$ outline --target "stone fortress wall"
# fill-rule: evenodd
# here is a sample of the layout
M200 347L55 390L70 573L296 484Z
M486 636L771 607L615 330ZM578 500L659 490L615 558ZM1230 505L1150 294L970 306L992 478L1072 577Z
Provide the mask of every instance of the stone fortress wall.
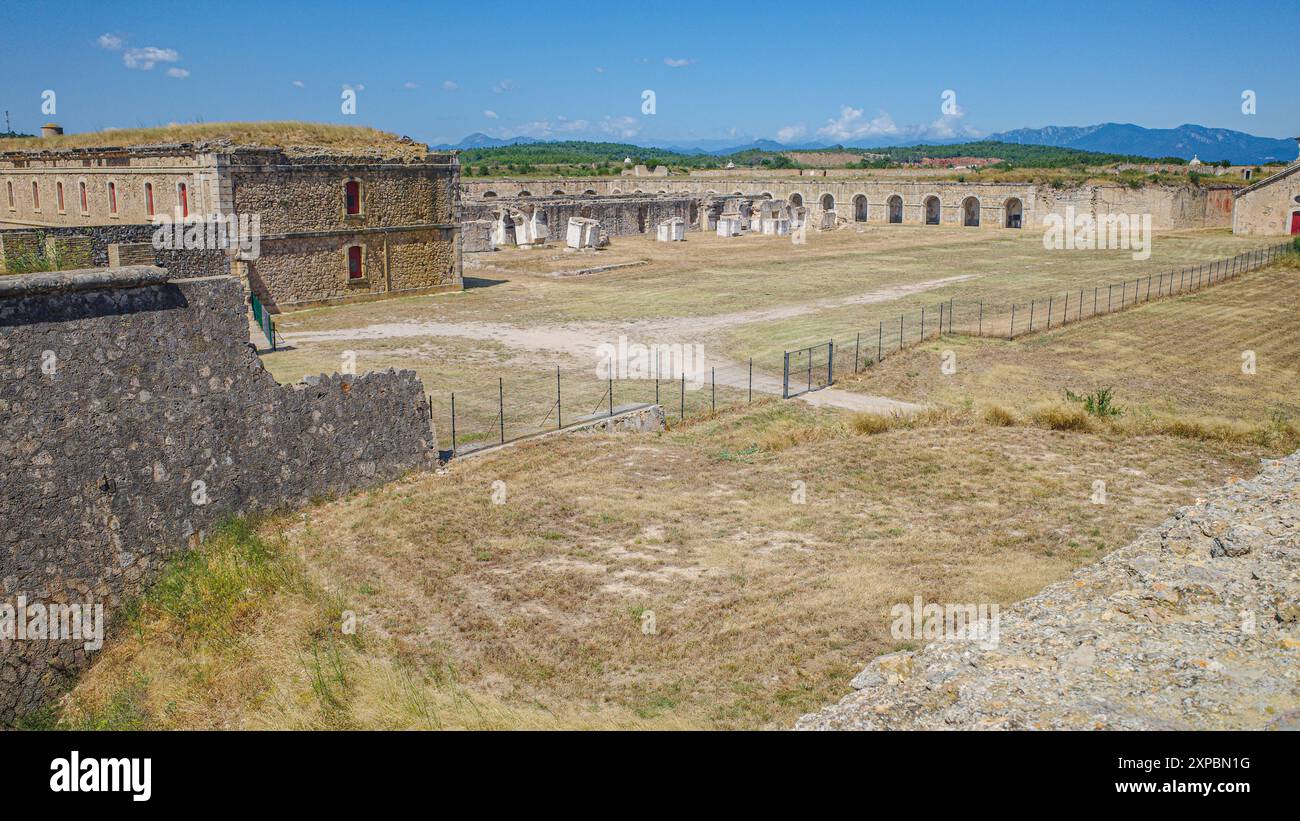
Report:
M1203 227L1226 227L1231 224L1232 191L1229 187L1151 186L1135 189L1122 185L1095 185L1058 189L1025 183L965 183L904 177L893 179L777 175L693 176L688 177L494 178L462 178L461 191L467 205L505 199L510 202L545 195L585 198L594 204L613 196L698 197L702 199L723 196L769 197L807 208L812 225L820 225L822 214L833 210L838 223L890 224L926 224L928 199L938 200L938 224L956 226L976 223L983 228L1008 228L1008 214L1019 211L1021 227L1039 227L1047 214L1065 215L1065 208L1072 205L1076 214L1090 214L1099 219L1107 213L1151 213L1155 230ZM701 229L700 220L687 220L693 229Z
M123 600L140 593L168 556L194 543L228 515L296 504L386 482L436 459L436 440L422 384L412 371L314 378L295 385L277 385L247 342L247 305L239 281L230 276L174 281L159 267L139 267L0 277L0 522L0 602L102 604L109 617ZM0 725L46 704L89 659L81 641L0 640Z

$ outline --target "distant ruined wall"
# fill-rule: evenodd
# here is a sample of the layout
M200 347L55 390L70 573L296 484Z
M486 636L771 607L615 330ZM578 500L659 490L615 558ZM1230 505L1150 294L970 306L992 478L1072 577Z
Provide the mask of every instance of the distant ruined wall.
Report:
M963 203L972 197L978 202L979 228L1006 228L1007 203L1018 199L1022 206L1022 227L1037 230L1047 214L1065 215L1066 206L1074 205L1076 214L1150 213L1155 230L1230 226L1232 189L1221 187L1151 185L1136 189L1119 184L1093 185L1059 189L1027 183L956 182L924 179L916 176L883 177L803 176L795 174L762 176L734 174L730 176L567 178L462 178L462 195L476 203L491 194L498 199L516 199L523 190L532 195L562 191L564 196L582 200L621 195L639 195L655 198L692 196L762 195L807 206L811 219L819 220L826 196L840 223L889 224L889 198L901 197L903 224L925 224L925 200L936 196L940 203L940 225L963 225ZM866 198L866 218L861 220L853 201L860 196Z
M0 277L0 523L0 604L26 602L102 604L109 617L122 600L142 592L168 556L193 544L228 515L277 508L380 483L430 463L436 454L436 442L422 384L412 371L318 378L282 387L267 373L247 341L247 312L240 283L232 277L169 281L166 270L142 266L104 270ZM0 725L46 704L89 659L81 640L0 640Z
M1233 217L1233 229L1236 234L1266 236L1284 236L1292 233L1292 226L1300 214L1300 162L1268 179L1243 190L1235 199Z
M572 217L587 217L599 220L602 230L611 237L653 234L658 223L670 218L680 218L687 221L688 230L697 230L700 210L698 198L688 196L638 197L589 195L585 197L543 197L467 199L462 202L462 233L466 252L488 251L491 246L481 231L465 230L464 225L480 221L495 221L495 213L504 208L530 213L534 208L545 212L552 241L564 242L568 219ZM471 243L471 232L475 241Z

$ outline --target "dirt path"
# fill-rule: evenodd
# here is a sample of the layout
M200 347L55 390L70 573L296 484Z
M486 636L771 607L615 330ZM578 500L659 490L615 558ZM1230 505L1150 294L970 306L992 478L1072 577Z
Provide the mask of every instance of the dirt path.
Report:
M978 275L961 275L875 290L868 293L801 304L702 316L615 323L582 322L556 326L523 327L499 322L412 322L377 324L330 331L283 333L282 338L289 343L339 342L424 337L454 337L495 342L511 348L563 354L582 359L594 358L598 347L605 343L616 344L621 335L645 344L702 344L722 332L746 324L784 320L830 308L886 302L971 279ZM916 404L829 388L801 396L811 404L874 413L907 413L920 409ZM739 388L748 387L747 367L710 355L708 364L718 370L718 384ZM781 382L772 376L755 373L753 387L758 392L781 395Z

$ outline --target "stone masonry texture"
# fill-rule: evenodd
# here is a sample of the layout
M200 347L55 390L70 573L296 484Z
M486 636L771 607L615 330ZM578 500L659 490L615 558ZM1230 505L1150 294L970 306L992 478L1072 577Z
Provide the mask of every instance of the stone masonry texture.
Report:
M998 642L937 641L916 652L899 652L876 658L851 682L856 691L836 704L798 720L799 729L1097 729L1152 730L1300 729L1300 454L1267 463L1260 475L1219 488L1092 566L1001 612Z
M172 281L160 267L138 267L0 277L0 523L0 602L104 604L111 630L113 612L123 600L141 593L167 557L194 544L222 520L233 515L293 505L390 480L435 459L436 443L422 385L412 371L312 378L296 385L277 385L247 343L247 310L239 281L227 276ZM0 725L49 703L89 660L81 641L0 641Z

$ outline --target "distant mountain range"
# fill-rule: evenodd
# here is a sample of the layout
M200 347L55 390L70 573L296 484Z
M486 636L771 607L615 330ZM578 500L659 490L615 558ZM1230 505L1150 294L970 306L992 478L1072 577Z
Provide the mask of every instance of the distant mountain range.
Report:
M1237 165L1273 161L1291 162L1297 158L1297 143L1292 139L1259 137L1238 131L1186 124L1170 129L1150 129L1131 124L1106 123L1097 125L1077 127L1051 126L1035 129L1021 129L990 135L987 139L1004 142L1044 145L1094 151L1155 157L1180 157L1187 160L1197 155L1202 161L1211 162L1227 159Z
M1208 163L1226 159L1235 164L1256 164L1274 161L1291 162L1297 159L1297 145L1293 139L1260 137L1239 131L1186 124L1170 129L1150 129L1131 124L1105 123L1091 126L1049 126L1035 129L1025 128L993 134L978 139L1010 143L1052 146L1104 153L1153 157L1179 157L1188 161L1194 156ZM730 139L671 141L646 141L634 145L682 154L725 156L751 150L770 152L828 149L836 146L822 142L809 142L786 144L764 138L741 137ZM527 137L495 138L482 133L474 133L455 144L438 145L434 148L465 150L551 142ZM844 143L843 147L864 149L914 145L953 145L974 139L970 134L950 139L930 140L873 138Z

